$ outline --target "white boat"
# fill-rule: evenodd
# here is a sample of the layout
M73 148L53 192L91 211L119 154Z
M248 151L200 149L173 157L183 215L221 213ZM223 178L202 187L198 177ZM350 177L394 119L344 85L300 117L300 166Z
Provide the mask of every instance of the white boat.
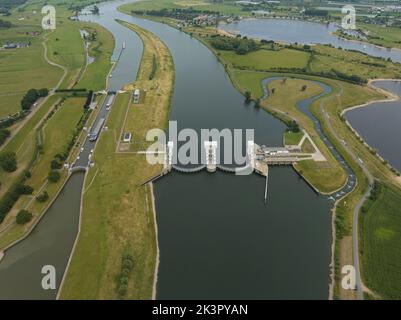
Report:
M122 45L122 49L125 49L126 47L126 42L124 41Z

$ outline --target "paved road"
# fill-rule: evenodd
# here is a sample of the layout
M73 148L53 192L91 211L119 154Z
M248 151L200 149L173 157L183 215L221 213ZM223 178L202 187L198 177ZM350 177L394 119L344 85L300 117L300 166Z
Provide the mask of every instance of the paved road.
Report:
M369 187L355 207L353 214L353 225L352 229L353 233L353 254L354 268L355 268L357 298L359 300L363 300L363 290L364 286L362 282L360 271L359 250L358 222L359 218L359 213L362 206L369 196L372 190L372 186L374 182L374 178L368 170L364 163L359 159L357 155L352 152L348 145L344 145L344 148L349 154L353 159L362 169L369 182ZM329 119L328 113L324 109L324 100L322 100L320 104L320 108L326 119L326 122L331 133L339 142L341 139L333 128ZM340 92L335 96L340 98L343 93L343 87L340 83Z

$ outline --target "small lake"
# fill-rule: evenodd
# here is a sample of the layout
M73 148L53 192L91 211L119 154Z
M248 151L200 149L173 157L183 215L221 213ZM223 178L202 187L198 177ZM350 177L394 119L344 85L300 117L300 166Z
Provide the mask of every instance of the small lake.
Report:
M345 114L346 118L370 146L378 150L379 154L401 172L401 143L399 142L401 137L401 101L374 103L366 107L358 109L351 110ZM373 85L391 92L401 97L401 81L373 81Z
M367 43L363 43L342 39L332 33L338 29L337 25L332 23L328 24L324 24L299 20L279 19L249 19L227 24L221 24L220 28L227 31L233 31L244 36L252 37L269 40L280 41L291 43L306 44L330 44L337 48L340 47L344 49L355 50L362 52L375 57L391 58L395 62L401 62L401 50L382 48Z

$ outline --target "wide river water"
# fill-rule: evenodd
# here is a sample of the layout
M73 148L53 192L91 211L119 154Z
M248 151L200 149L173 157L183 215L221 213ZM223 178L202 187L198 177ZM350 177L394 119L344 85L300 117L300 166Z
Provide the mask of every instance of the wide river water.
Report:
M264 179L256 175L240 177L219 172L211 175L205 172L189 175L173 173L155 183L155 190L160 252L160 262L157 287L157 299L194 298L327 299L328 295L331 234L330 202L323 196L319 196L289 167L272 167L270 171L268 201L264 204ZM100 16L85 15L80 18L99 23L111 31L116 39L116 49L113 59L117 60L122 43L126 41L126 48L119 60L108 88L114 90L135 79L143 46L135 34L116 23L114 19L121 19L138 25L158 35L168 46L174 59L176 75L170 120L177 120L179 128L255 129L255 139L257 143L275 146L281 145L285 127L282 123L264 111L244 103L244 98L233 86L223 67L206 47L188 35L165 25L125 15L117 11L118 6L129 1L100 4ZM6 252L0 264L0 298L55 298L56 292L43 291L40 286L40 269L45 263L57 266L59 285L77 231L80 196L83 175L77 174L71 178L63 192L43 219L28 238ZM49 230L61 228L62 232L50 234ZM41 255L36 257L30 253L40 250Z

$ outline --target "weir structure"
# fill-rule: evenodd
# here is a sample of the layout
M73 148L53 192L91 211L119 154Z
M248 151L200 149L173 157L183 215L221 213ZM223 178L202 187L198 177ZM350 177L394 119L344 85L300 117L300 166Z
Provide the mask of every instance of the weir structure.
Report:
M268 187L269 165L292 165L303 159L307 159L305 154L300 153L284 147L272 148L257 145L254 141L248 141L246 151L246 164L240 167L227 166L218 162L218 141L205 141L203 146L205 156L202 163L194 167L186 167L180 166L174 163L175 146L173 141L168 141L166 145L162 146L157 154L163 158L163 170L158 174L144 181L141 186L154 181L168 174L173 170L182 173L196 173L206 169L208 173L213 173L218 170L229 173L233 173L237 175L247 175L252 173L256 173L266 178L264 197L265 204L267 203ZM148 152L139 152L145 154Z

